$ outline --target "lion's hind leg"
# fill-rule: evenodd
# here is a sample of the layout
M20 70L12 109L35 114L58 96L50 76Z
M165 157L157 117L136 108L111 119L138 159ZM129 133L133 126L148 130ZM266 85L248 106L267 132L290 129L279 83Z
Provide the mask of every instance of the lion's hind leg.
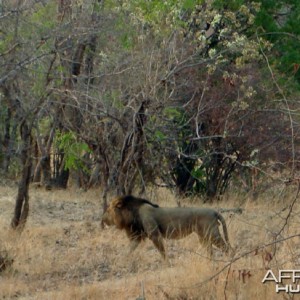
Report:
M208 254L210 259L212 259L213 255L213 251L212 242L210 238L209 232L206 231L205 234L202 229L200 230L197 231L197 232L200 244L205 248Z
M222 237L218 228L214 228L216 229L212 230L210 239L212 244L214 245L225 253L228 254L229 250L229 246L227 245Z
M207 239L203 240L201 240L201 241L205 248L208 254L210 259L214 258L213 257L213 248L211 240Z
M211 260L213 257L213 245L215 246L223 252L227 253L228 249L227 245L224 241L217 226L214 229L214 226L210 226L209 228L203 229L198 231L199 240L206 249L208 254Z

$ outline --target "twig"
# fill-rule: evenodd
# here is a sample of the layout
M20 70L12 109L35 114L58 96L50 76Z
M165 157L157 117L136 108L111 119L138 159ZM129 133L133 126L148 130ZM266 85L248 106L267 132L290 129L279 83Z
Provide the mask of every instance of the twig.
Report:
M224 299L227 300L226 290L228 285L228 278L230 273L231 267L233 265L230 265L228 269L225 282L224 291Z
M277 237L282 233L288 223L288 221L291 216L292 211L297 199L298 199L298 197L300 190L300 182L298 179L298 185L297 192L295 197L290 205L290 206L286 219L285 217L285 222L280 230L276 236Z

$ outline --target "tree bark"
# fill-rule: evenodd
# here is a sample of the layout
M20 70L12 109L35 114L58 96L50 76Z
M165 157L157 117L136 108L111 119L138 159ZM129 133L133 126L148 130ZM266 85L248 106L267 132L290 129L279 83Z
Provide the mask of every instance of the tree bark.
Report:
M142 178L143 176L143 167L144 141L144 125L146 121L145 111L150 101L146 99L142 101L134 116L133 125L132 130L128 133L124 141L119 164L118 171L117 186L117 190L119 194L130 194L134 187L136 178L139 173Z
M29 187L31 171L32 160L31 155L31 146L32 142L31 135L31 130L24 120L20 127L20 133L23 145L22 146L21 155L22 171L22 175L19 184L14 213L11 223L12 228L16 229L23 230L29 213Z
M3 159L1 163L1 169L3 169L3 172L7 173L8 171L10 160L11 153L9 147L10 149L10 144L11 136L10 132L11 122L11 111L8 107L7 112L7 114L4 121L5 121L3 143L2 141L3 151Z

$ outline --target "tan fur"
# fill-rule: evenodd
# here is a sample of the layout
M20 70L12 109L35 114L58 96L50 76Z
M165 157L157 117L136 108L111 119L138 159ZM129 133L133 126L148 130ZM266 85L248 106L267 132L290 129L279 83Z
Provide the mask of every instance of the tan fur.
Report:
M227 229L225 221L221 214L212 209L206 208L162 208L154 204L147 200L138 198L131 196L123 196L112 200L102 219L103 224L114 225L118 228L126 231L127 235L131 241L131 252L135 249L143 239L148 238L152 241L163 257L166 258L165 250L163 242L163 238L172 239L180 239L194 232L198 234L200 240L208 249L211 256L212 252L212 244L227 253L231 248L229 243ZM225 241L222 238L218 227L220 223L222 224Z

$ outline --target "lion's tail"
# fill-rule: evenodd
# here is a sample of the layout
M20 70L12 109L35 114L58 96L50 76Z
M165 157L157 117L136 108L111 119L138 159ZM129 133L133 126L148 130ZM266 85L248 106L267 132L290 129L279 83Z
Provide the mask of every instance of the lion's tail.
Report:
M215 212L217 213L217 217L220 222L221 222L223 229L225 241L226 241L228 245L230 245L229 240L227 226L224 218L219 212Z

